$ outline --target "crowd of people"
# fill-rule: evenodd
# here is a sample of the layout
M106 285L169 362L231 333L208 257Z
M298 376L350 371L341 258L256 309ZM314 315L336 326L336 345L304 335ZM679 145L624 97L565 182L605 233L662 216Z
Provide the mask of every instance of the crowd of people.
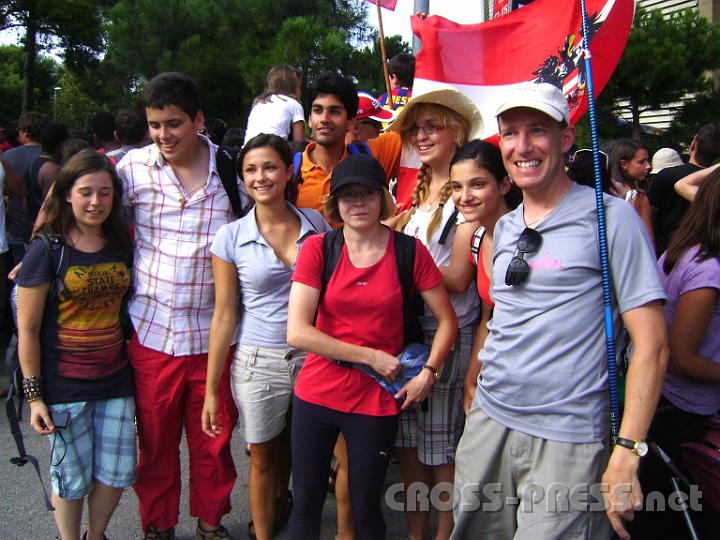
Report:
M339 74L324 73L308 84L303 113L300 76L291 66L275 66L250 111L246 133L204 116L197 87L188 74L164 72L145 83L141 109L94 115L92 143L32 112L18 119L19 145L0 156L7 205L0 203L0 271L16 279L18 351L32 428L50 440L52 500L62 539L80 539L84 499L90 511L83 539L101 540L125 487L135 488L145 539L173 539L179 516L181 466L179 448L184 431L189 453L189 501L198 540L231 538L223 523L237 475L229 444L239 436L249 452L250 538L270 539L287 525L291 540L320 538L323 503L332 484L338 501L338 539L380 539L387 535L382 506L387 468L397 456L406 504L418 496L417 485L437 494L435 527L428 507L408 505L405 512L407 539L609 538L612 529L622 538L684 538L688 531L680 511L642 509L643 493L671 493L670 475L646 444L654 440L682 468L684 443L702 442L708 421L720 411L720 189L720 124L707 124L691 140L687 164L671 148L652 153L638 141L620 140L600 154L617 350L623 350L623 412L617 436L611 441L605 320L592 152L577 148L563 92L547 83L510 87L493 118L483 118L472 100L450 87L412 95L412 55L391 60L392 95L376 99ZM586 485L600 506L569 500L560 510L549 495L558 484L568 491ZM719 510L706 505L691 512L701 539L715 534ZM421 165L411 186L396 186L402 151L415 153ZM479 140L485 122L498 124L497 144ZM2 312L6 313L10 282L3 279ZM233 159L230 174L221 161Z

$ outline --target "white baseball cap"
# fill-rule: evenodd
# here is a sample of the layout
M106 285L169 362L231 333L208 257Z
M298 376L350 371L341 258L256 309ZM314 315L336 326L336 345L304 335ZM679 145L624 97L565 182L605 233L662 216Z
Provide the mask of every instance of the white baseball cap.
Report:
M567 102L561 90L553 85L548 83L535 83L527 82L512 87L507 90L507 96L496 112L496 117L507 111L514 108L529 108L537 110L546 114L558 122L563 121L569 124L569 110Z

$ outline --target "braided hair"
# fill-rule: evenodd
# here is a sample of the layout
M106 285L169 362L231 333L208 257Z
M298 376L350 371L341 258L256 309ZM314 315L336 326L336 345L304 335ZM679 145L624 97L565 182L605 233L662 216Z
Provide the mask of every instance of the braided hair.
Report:
M408 146L408 130L415 122L420 112L428 109L437 114L438 118L443 125L453 136L458 148L467 142L467 138L469 131L469 121L453 110L441 105L422 103L416 106L407 116L404 124L400 129L401 140ZM402 231L409 222L419 206L429 195L429 188L432 177L432 170L429 165L423 164L420 169L417 181L411 197L411 208L397 223L396 230ZM452 194L449 179L441 188L439 196L439 204L432 214L427 231L427 239L430 240L435 232L441 225L443 207Z

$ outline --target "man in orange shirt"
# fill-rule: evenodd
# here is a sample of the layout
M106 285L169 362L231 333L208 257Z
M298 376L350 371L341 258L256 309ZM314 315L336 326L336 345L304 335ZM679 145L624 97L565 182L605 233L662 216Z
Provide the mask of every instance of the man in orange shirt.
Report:
M331 173L335 166L350 154L345 143L345 137L348 131L353 128L358 108L358 95L354 84L336 73L325 73L313 81L308 89L309 100L311 104L308 122L314 140L307 145L302 157L301 173L303 181L299 188L297 208L314 208L322 212L322 198L329 193ZM388 179L397 176L402 144L397 133L385 133L367 142L370 152L381 163ZM338 226L337 222L331 225Z

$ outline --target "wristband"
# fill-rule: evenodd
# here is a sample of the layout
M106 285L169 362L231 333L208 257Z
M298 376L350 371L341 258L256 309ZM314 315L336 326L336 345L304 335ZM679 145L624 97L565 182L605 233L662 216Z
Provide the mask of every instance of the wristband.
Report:
M422 369L426 369L430 371L433 375L435 381L439 378L439 374L438 370L434 367L428 364L424 364L422 368Z
M43 389L42 378L39 376L30 376L22 379L22 383L23 393L28 403L34 402L43 398Z

